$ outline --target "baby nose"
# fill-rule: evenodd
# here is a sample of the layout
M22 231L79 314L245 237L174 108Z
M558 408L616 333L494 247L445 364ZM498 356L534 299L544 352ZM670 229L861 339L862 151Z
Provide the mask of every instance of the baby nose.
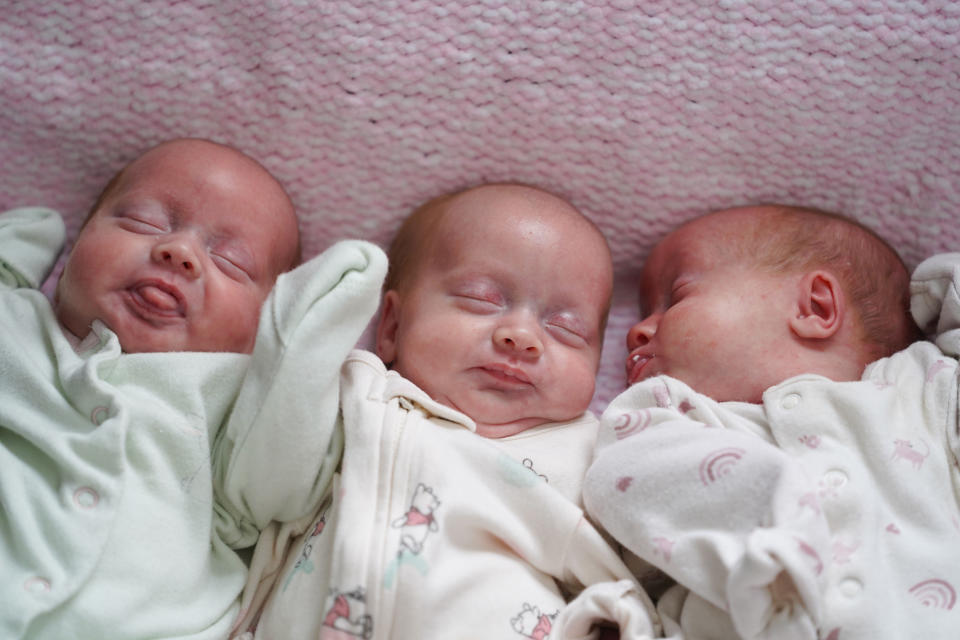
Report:
M543 351L543 345L537 333L529 328L518 325L502 325L495 330L493 337L494 342L497 347L528 357L539 357Z
M658 321L658 316L654 315L650 315L632 326L628 332L627 337L627 343L628 349L632 350L647 344L656 332Z
M191 278L196 278L200 276L201 272L200 260L196 251L186 239L171 238L154 245L152 252L152 257L154 261Z

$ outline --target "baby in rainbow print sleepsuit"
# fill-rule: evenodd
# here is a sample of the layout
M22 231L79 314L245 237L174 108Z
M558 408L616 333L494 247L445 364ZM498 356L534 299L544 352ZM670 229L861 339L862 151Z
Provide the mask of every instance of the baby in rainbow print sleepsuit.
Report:
M690 640L740 638L849 640L959 637L960 619L955 593L960 586L960 488L958 414L958 355L960 351L960 254L941 254L922 263L911 276L892 248L867 229L840 216L816 210L773 205L723 210L683 224L655 247L642 271L640 295L644 318L629 331L628 381L633 385L614 400L602 416L597 454L584 483L584 499L589 513L622 544L678 581L658 602L666 633ZM920 341L916 324L934 338Z

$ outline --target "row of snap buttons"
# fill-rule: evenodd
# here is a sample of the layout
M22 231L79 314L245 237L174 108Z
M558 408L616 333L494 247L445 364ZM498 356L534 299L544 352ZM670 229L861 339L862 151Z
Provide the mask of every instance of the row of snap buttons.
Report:
M840 469L831 469L823 474L823 485L830 490L836 490L843 486L847 483L849 478L847 473ZM859 595L863 589L863 584L858 578L845 578L840 581L838 587L841 594L849 598L853 598ZM802 398L800 394L794 392L786 394L780 401L780 406L787 411L796 408L801 402Z
M840 469L829 469L823 476L823 485L831 490L835 490L845 485L848 481L848 474L844 471ZM845 578L840 581L838 587L841 594L849 598L853 598L859 595L863 589L863 584L858 578ZM786 410L790 410L796 408L801 402L802 399L799 393L789 393L782 398L780 402L781 407Z
M73 497L74 503L79 507L83 509L92 509L99 505L99 494L93 489L89 487L80 487L74 492ZM49 580L40 576L34 576L27 579L23 585L24 590L30 593L37 595L50 592L52 587Z

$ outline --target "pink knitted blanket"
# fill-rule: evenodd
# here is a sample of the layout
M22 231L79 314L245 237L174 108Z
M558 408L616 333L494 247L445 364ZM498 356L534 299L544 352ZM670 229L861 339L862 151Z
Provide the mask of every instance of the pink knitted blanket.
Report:
M653 242L677 223L710 209L758 201L778 201L823 207L853 214L893 242L911 265L932 252L960 249L958 172L960 168L960 4L941 0L812 0L786 3L775 0L218 0L34 0L4 3L0 18L0 206L47 204L70 217L72 234L99 188L121 165L152 143L174 136L203 136L236 145L263 161L288 187L299 209L308 257L342 237L361 237L386 245L403 214L429 196L482 181L517 180L541 185L567 197L597 221L611 240L619 284L595 401L596 410L623 387L624 333L635 318L635 269Z

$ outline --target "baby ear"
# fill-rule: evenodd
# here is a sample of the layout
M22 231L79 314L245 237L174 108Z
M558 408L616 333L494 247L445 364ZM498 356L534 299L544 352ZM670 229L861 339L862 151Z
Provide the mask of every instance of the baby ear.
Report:
M796 314L790 321L791 330L800 338L813 339L828 339L839 331L845 312L845 300L839 280L832 274L826 271L816 270L805 274L801 279Z
M385 293L381 306L381 312L376 332L376 353L385 364L390 365L396 358L396 340L399 324L400 298L398 293L394 290L390 290Z

